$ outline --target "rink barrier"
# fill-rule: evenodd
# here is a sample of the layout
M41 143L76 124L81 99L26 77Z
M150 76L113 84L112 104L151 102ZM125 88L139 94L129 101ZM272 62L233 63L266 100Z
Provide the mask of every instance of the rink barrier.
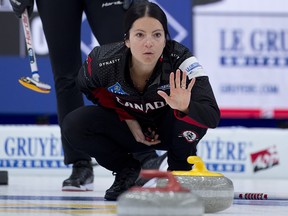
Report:
M209 129L207 133L199 143L197 149L197 155L201 157L205 164L208 170L221 173L230 178L259 178L263 179L272 178L288 178L288 130L284 129L229 127L221 127L214 129ZM35 173L56 174L70 173L71 166L66 166L63 161L63 154L59 125L0 125L0 170L9 170L9 172L31 174ZM110 172L99 166L94 166L97 170L96 174L111 175Z

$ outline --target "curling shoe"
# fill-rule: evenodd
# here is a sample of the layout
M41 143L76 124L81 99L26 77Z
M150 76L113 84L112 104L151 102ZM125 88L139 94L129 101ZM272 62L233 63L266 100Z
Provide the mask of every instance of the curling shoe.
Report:
M167 157L167 152L162 155L155 158L153 158L147 161L142 165L142 169L147 170L151 170L151 169L155 170L160 170L160 167L162 163ZM143 186L151 179L148 179L140 177L136 180L135 185L138 186Z
M62 187L62 191L92 191L93 189L93 182L94 180L93 169L90 161L79 161L73 164L72 173L69 178L63 181Z
M115 201L116 201L119 195L126 191L130 188L135 185L135 182L139 175L141 169L140 164L138 167L134 168L125 168L119 172L117 173L113 173L114 176L115 174L115 178L114 182L111 187L107 190L106 189L106 193L104 197L106 200Z

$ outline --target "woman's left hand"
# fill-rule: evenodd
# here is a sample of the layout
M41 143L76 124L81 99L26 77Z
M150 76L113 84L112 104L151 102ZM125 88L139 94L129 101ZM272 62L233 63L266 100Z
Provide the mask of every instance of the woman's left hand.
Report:
M170 95L167 95L164 91L160 91L160 90L157 92L160 96L164 98L167 104L173 109L178 110L184 113L188 114L191 94L192 89L194 85L196 78L193 78L188 85L188 87L186 83L187 77L186 71L182 73L182 81L181 78L181 71L177 68L176 73L172 72L171 73L169 78L170 86Z
M138 121L136 120L132 120L133 119L129 120L125 120L128 126L136 141L144 144L148 146L155 145L160 143L162 142L158 139L159 137L159 135L154 132L156 131L152 131L149 129L148 128L149 132L149 136L145 136L145 135L142 131L141 127Z

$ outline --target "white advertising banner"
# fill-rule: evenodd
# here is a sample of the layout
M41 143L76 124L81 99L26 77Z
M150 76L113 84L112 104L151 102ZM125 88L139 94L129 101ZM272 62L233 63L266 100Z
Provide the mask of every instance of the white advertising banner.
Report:
M195 55L208 74L223 116L224 117L288 118L288 112L288 13L288 1L282 0L271 1L255 0L224 0L217 3L194 7L194 47Z
M67 178L71 173L71 165L68 166L64 164L64 156L61 139L60 130L59 125L10 125L0 125L0 170L7 170L10 172L8 173L30 175L28 174L49 175L63 175L63 178ZM101 176L111 176L111 172L97 165L93 167L96 175ZM96 160L92 159L93 164L96 164Z
M229 127L225 128L210 129L198 145L198 154L203 160L207 166L208 170L221 173L228 177L246 178L288 178L288 129L258 129ZM28 175L29 174L41 173L46 175L55 174L68 175L71 171L63 162L63 154L60 136L60 131L58 126L0 126L0 170L7 170L11 172ZM111 176L111 172L97 165L95 175L107 175Z
M208 170L222 173L226 176L244 178L287 178L288 160L287 156L288 150L288 129L266 129L229 127L227 128L219 128L212 130L208 130L208 132L198 144L198 154L206 164Z
M26 171L39 170L53 170L62 172L63 170L68 168L63 161L64 156L62 148L62 144L60 136L60 130L57 125L53 126L32 126L26 125L24 126L0 126L0 169L7 169L13 171L28 173L30 173Z

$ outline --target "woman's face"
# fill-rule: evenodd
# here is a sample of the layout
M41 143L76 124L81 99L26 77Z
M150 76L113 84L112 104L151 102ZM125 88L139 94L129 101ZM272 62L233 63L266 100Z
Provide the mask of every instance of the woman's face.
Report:
M154 18L148 17L143 17L136 20L133 24L129 32L129 39L125 41L126 46L131 49L133 64L139 64L155 66L158 60L162 53L166 43L165 34L162 24L158 20Z

